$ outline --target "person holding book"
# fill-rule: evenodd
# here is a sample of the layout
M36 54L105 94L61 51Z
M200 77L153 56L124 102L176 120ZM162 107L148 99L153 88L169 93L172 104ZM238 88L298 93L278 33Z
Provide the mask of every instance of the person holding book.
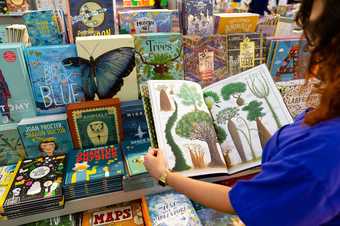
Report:
M225 212L238 214L246 225L257 226L291 226L340 225L340 85L340 26L340 1L330 0L303 0L300 10L297 16L297 23L301 25L308 41L311 58L306 76L307 81L316 78L321 82L315 88L321 97L319 105L296 117L294 123L282 127L267 143L263 151L261 172L251 180L245 181L240 181L232 188L187 178L178 173L170 172L167 168L162 150L151 149L144 159L144 163L150 174L162 184L167 184L192 199L208 207Z

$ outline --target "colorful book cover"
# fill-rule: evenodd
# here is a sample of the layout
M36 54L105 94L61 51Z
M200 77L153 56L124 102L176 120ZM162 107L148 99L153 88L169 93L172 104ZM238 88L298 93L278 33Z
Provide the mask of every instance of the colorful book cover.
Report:
M28 47L25 52L30 75L33 93L35 100L38 115L43 115L63 113L66 111L65 107L67 104L80 102L85 100L85 96L82 87L82 66L71 66L63 64L63 61L68 58L77 57L77 54L75 45L56 45L54 46Z
M224 78L227 74L227 64L225 52L226 52L226 40L225 36L219 35L212 35L207 37L195 36L183 36L184 62L185 76L185 80L193 81L198 83L203 87L210 84L220 80Z
M11 25L7 24L4 24L6 25L0 25L0 45L1 43L5 43L7 42L6 31L6 27Z
M149 7L154 5L155 1L153 0L116 0L116 3L119 8L126 8L139 7L137 8L144 7Z
M144 112L143 103L141 100L135 100L137 101L122 102L121 106L123 127L124 135L123 149L123 154L125 158L129 176L132 176L144 173L146 172L143 162L144 155L147 153L150 146L150 141L148 133L148 128Z
M67 107L68 120L72 137L74 148L78 149L81 148L90 148L112 144L117 144L121 142L122 138L122 128L120 107L120 103L119 99L115 98L114 99L110 99L95 101L91 101L80 103L69 104Z
M22 226L75 226L77 225L77 221L76 217L79 217L76 215L66 215L64 216L59 216L47 219L32 223L29 223Z
M146 199L149 211L149 213L153 226L174 226L172 225L181 226L186 226L190 225L194 226L202 226L202 225L191 202L185 195L173 192L166 192L163 193L147 196Z
M41 157L34 159L28 159L23 161L17 174L15 182L13 183L4 205L4 209L12 209L33 204L35 202L43 202L51 200L55 200L62 201L62 186L63 182L65 161L66 159L65 155L57 155L52 157Z
M149 80L179 80L184 79L183 55L182 44L182 39L181 34L177 33L151 33L147 34L140 34L135 36L136 59L137 71L137 76L139 84L144 83Z
M69 0L70 13L71 17L72 30L74 39L79 36L93 36L108 35L112 35L115 33L114 26L114 20L113 1L87 0Z
M36 114L35 104L33 96L30 82L24 57L23 50L23 46L20 44L0 44L0 94L1 92L0 99L0 124L11 122L19 122L21 119L29 117L34 117Z
M20 159L24 159L26 157L24 147L17 129L17 124L15 123L10 123L8 124L0 125L0 166L8 165L17 163Z
M214 4L213 0L183 0L182 2L183 26L184 34L189 35L202 35L206 36L214 34L214 30L213 5Z
M9 12L23 12L27 11L30 7L28 0L6 0L7 6Z
M64 43L63 37L56 12L53 10L41 10L39 11L34 11L26 12L23 17L25 24L26 25L32 46L56 45L60 45Z
M138 99L138 95L137 76L135 64L135 52L133 38L131 35L114 35L110 36L101 36L81 37L77 37L76 42L78 56L84 60L79 60L88 72L84 76L88 76L85 83L83 83L83 89L85 94L86 100L103 99L117 97L122 101L134 100ZM94 62L91 61L92 57Z
M54 10L62 9L65 14L67 11L67 0L35 0L35 3L37 10L55 9Z
M66 114L61 114L57 115L43 116L32 118L28 118L21 121L18 125L18 130L21 137L22 142L25 148L27 158L35 158L39 156L52 156L56 154L67 153L73 149L71 137L66 117Z
M4 14L7 13L8 9L6 2L6 0L0 0L0 14Z
M135 201L126 202L114 205L87 211L83 213L82 226L95 226L99 225L114 226L144 226L142 200L133 200Z
M256 27L259 19L259 15L258 14L246 13L216 13L215 15L214 13L215 23L215 33L220 34L240 33L249 32L254 32L256 31Z
M178 12L175 10L161 10L155 10L136 10L122 11L117 14L119 14L120 30L120 34L133 34L146 33L167 32L173 32L173 17L178 17Z
M82 149L71 151L68 157L66 173L65 180L65 185L92 183L113 177L122 177L124 174L124 167L120 150L117 149L118 145L110 145L96 148L88 149Z

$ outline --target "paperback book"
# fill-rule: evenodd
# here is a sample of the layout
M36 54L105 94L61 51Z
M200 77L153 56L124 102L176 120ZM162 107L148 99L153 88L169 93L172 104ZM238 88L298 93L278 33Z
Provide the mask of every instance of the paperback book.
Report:
M26 11L31 8L28 0L5 0L7 5L8 11L14 13L19 12L21 13Z
M77 57L77 54L75 45L55 45L53 46L43 46L27 48L25 52L26 54L27 64L29 69L31 82L38 116L39 115L47 115L52 114L65 113L67 104L80 102L85 100L85 95L82 88L83 86L83 79L82 74L84 67L81 65L72 65L63 63L65 59Z
M249 32L254 32L256 31L256 27L259 19L259 15L258 14L248 13L216 13L214 14L215 26L215 33L220 34L240 33Z
M11 122L19 122L22 118L33 117L36 115L35 105L28 73L26 65L24 58L23 49L23 45L19 44L0 44L0 54L1 58L0 63L0 87L1 85L0 94L0 124L3 124Z
M189 81L161 81L153 80L148 82L148 86L156 134L159 148L164 151L168 164L169 169L182 172L185 176L201 176L219 173L231 174L255 167L260 164L263 147L270 137L281 127L293 121L277 88L272 80L269 72L265 65L261 65L249 70L212 84L203 89L196 83Z
M25 148L27 158L35 158L39 156L48 156L52 157L54 155L63 153L67 153L73 149L72 141L66 117L66 114L59 114L57 115L43 116L31 118L23 119L18 125L18 130L20 134L22 142Z

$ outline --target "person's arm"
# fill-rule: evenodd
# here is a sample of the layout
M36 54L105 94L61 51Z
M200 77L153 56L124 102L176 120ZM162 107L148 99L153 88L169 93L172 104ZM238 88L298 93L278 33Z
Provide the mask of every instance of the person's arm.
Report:
M229 195L230 188L226 186L214 184L197 180L191 179L183 176L177 173L169 172L166 180L167 184L172 187L177 191L184 194L193 200L198 202L202 204L207 207L215 209L219 211L234 214L235 212L230 202ZM144 159L144 164L151 176L158 180L163 173L167 171L166 162L162 152L155 149L151 149Z

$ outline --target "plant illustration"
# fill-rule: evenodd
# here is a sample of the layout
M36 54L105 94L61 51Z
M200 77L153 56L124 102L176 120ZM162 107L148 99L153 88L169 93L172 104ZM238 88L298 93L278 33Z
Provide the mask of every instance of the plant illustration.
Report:
M266 115L265 114L263 111L262 102L260 102L255 100L253 101L252 101L246 106L242 108L243 111L247 111L248 112L247 119L250 121L255 121L256 123L258 134L262 148L264 148L265 145L271 136L271 134L265 126L262 121L262 117Z
M253 159L256 159L256 155L253 145L252 139L251 130L248 124L245 119L244 119L241 117L237 117L237 120L244 124L247 130L245 131L241 129L238 129L238 130L244 137L250 149L252 156Z
M20 138L10 137L12 138L2 135L4 134L0 134L0 162L6 164L9 162L15 162L20 158L20 159L24 159L26 156L25 157L25 152L22 144L20 140ZM18 159L14 159L14 154Z
M181 118L177 124L175 131L177 135L186 138L193 140L198 140L203 141L207 143L209 148L211 159L210 166L225 166L225 164L219 153L217 146L217 137L214 128L213 123L209 114L203 111L195 111L186 114Z
M220 144L224 143L227 137L227 134L225 130L221 127L216 124L214 124L215 130L217 134L217 139L219 144ZM223 154L227 167L228 169L231 165L231 161L228 154L229 154L230 150L228 149L224 149L222 150Z
M209 110L211 110L214 104L218 103L220 102L220 98L217 93L216 93L212 91L209 91L204 93L204 100Z
M261 79L253 77L247 83L248 86L250 90L254 96L260 99L264 99L271 112L276 123L278 128L281 128L282 126L279 119L274 110L274 109L268 99L270 92L269 85L263 77L261 74ZM256 79L258 80L259 86L256 85Z
M185 82L181 87L178 96L181 100L183 105L191 106L192 104L194 107L194 111L198 111L198 107L202 106L203 102L200 93L197 91L195 86L188 86Z
M236 99L236 102L238 106L240 106L244 105L244 100L241 96L246 90L246 84L245 84L241 82L237 82L235 83L231 83L227 85L224 86L221 90L221 94L224 100L229 100L231 96Z
M247 161L244 149L242 144L241 139L238 133L238 130L235 124L232 119L237 117L238 115L238 108L234 107L230 107L222 110L217 114L217 123L221 125L227 125L228 130L230 134L234 144L237 150L239 155L242 162L246 162Z
M190 166L188 166L182 152L180 148L176 143L172 135L171 131L177 119L178 111L177 105L176 101L174 101L175 105L175 109L174 113L170 116L166 124L165 132L168 145L170 146L173 153L175 157L175 165L173 169L175 171L182 171L190 169Z
M201 168L206 168L206 165L204 159L204 152L200 144L188 144L184 146L187 148L185 149L189 150L190 155L194 168L203 169Z
M172 111L171 103L167 93L166 91L168 87L166 85L162 86L164 85L160 86L158 86L157 89L160 93L160 110L162 111L169 112L167 111Z

